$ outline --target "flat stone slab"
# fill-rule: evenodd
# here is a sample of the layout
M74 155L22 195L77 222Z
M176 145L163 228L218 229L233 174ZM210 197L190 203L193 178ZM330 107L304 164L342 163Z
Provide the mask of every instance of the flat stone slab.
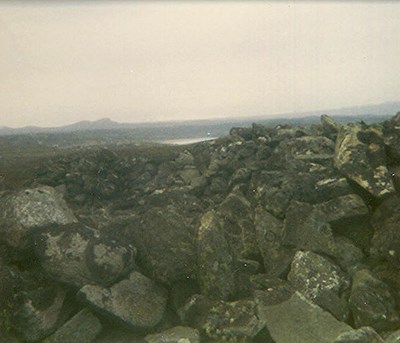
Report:
M299 293L297 291L290 299L277 305L265 306L259 304L258 309L258 313L260 318L266 325L271 336L276 343L332 343L341 333L352 330L350 326L337 320L329 313L319 307Z

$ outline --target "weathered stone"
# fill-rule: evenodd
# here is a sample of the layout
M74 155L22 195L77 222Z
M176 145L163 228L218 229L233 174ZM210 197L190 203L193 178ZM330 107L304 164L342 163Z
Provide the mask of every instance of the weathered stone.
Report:
M277 279L273 279L255 280L253 277L253 281L255 284L254 298L258 306L269 306L278 304L288 300L295 292L295 290L291 283L285 280Z
M333 229L352 226L353 224L366 219L369 213L368 209L360 197L354 194L349 194L344 196L338 197L325 202L313 205L296 201L292 201L287 211L284 226L284 233L283 244L298 248L327 254L336 257L338 256L338 250L333 233Z
M308 298L326 310L330 312L339 320L344 321L348 319L349 312L347 307L347 303L340 296L343 291L350 286L349 278L341 271L339 267L320 255L307 251L298 251L294 257L288 277L294 288Z
M337 169L347 177L351 179L374 196L379 198L383 196L394 192L395 190L386 165L386 160L381 129L376 127L369 127L364 124L356 123L341 126L337 139L336 144L334 162Z
M215 306L210 310L203 328L207 336L221 342L221 341L236 342L252 342L254 337L261 331L264 325L258 318L255 303L251 301L243 300L231 303L221 302Z
M292 247L299 249L309 250L329 254L334 252L335 246L333 234L331 227L324 219L319 211L315 211L313 206L309 204L295 201L292 201L287 211L284 226L284 231L283 244Z
M344 323L337 320L329 313L319 307L299 293L297 291L290 299L277 305L270 306L258 305L258 313L260 318L266 325L271 336L276 343L291 343L296 342L319 343L330 343L341 333L351 330L351 327Z
M87 309L83 309L68 321L53 334L44 340L43 343L74 343L78 342L83 343L89 343L93 342L95 338L100 332L102 328L100 321Z
M391 161L397 164L400 162L400 111L394 117L387 121L383 122L383 135L387 153L388 156Z
M386 200L378 207L373 216L371 221L374 229L374 235L371 242L371 252L375 255L383 257L392 263L395 267L400 268L400 234L399 230L400 214L400 196L397 195Z
M151 343L200 343L200 336L198 330L188 327L178 326L173 328L172 328L162 332L146 336L145 338L146 342Z
M258 251L255 234L254 221L254 213L251 204L240 191L230 193L220 205L217 209L221 216L223 229L227 239L233 248L236 256L243 257L249 257L258 255Z
M234 275L233 270L234 264L232 255L221 226L221 220L214 212L210 211L205 214L201 219L201 225L198 232L197 245L198 267L198 280L202 294L214 299L220 299L227 300L235 292Z
M390 335L386 337L385 342L386 343L400 343L400 330L396 330L396 331L391 333Z
M169 284L192 277L196 274L196 252L195 243L196 231L194 227L185 216L186 213L184 208L185 204L178 203L182 208L164 204L169 200L162 196L154 207L149 209L139 216L130 216L122 219L117 218L107 225L115 233L121 236L125 241L132 242L138 251L138 257L137 262L139 266L143 268L152 279ZM170 200L174 196L179 196L183 202L184 195L170 194Z
M77 222L76 218L63 199L61 194L57 192L53 187L46 186L30 189L26 189L17 193L4 196L1 200L0 205L0 231L2 239L13 248L22 249L27 248L32 233L35 229L54 224L60 225Z
M351 292L349 299L349 305L353 315L355 327L359 328L363 326L370 326L378 331L394 329L400 325L400 319L395 309L395 301L391 294L388 286L380 280L374 277L374 275L369 271L364 269L357 272L353 275L353 282Z
M331 200L331 199L353 193L353 191L346 178L335 176L331 176L333 177L324 178L316 182L314 186L314 192L318 193L319 198L325 201Z
M255 224L257 244L263 258L266 274L272 277L279 277L288 271L294 253L292 250L282 246L283 230L283 224L282 222L260 207L257 207L255 215Z
M100 311L108 314L118 320L134 328L141 329L146 329L151 328L158 324L162 319L166 308L167 296L166 290L157 285L148 278L137 272L132 272L128 279L123 280L109 288L103 288L97 285L86 285L78 293L79 298L86 302L92 307Z
M16 329L27 342L34 342L44 338L53 332L57 327L60 324L63 305L66 295L65 291L60 288L51 287L49 288L40 288L29 291L24 295L24 299L22 303L19 307L15 315L15 325Z
M357 330L352 330L341 334L332 342L335 343L384 343L384 341L376 332L373 328L369 327L363 327Z
M97 283L104 286L108 286L118 279L125 275L133 268L136 249L129 245L124 246L101 237L97 231L79 223L74 223L65 225L51 226L43 229L35 235L35 251L44 270L52 277L57 280L77 287L81 287L89 283Z

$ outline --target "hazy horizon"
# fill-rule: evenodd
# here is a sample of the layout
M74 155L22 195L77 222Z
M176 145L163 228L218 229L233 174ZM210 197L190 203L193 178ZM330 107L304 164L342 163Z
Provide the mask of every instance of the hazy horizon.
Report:
M4 52L0 56L0 126L19 127L31 125L49 127L66 125L82 120L96 120L107 117L119 122L148 122L275 115L282 113L303 112L400 101L400 3L392 2L225 2L116 2L44 2L31 2L0 3L0 42Z

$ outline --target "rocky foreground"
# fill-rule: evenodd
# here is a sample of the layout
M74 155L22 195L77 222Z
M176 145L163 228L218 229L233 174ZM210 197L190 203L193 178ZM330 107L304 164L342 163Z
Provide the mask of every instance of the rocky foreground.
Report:
M184 147L149 147L147 151L91 150L55 157L37 170L24 189L2 191L0 206L0 342L43 342L48 343L105 342L192 343L200 342L335 343L400 342L400 172L400 114L380 124L355 123L340 125L327 116L321 116L321 124L307 128L284 126L271 128L253 124L252 128L233 128L228 137Z

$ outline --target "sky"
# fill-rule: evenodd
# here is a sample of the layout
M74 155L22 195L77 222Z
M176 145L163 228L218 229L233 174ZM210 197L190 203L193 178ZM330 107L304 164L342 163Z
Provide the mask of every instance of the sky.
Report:
M400 100L400 2L284 1L131 1L52 1L2 1L0 7L0 126L20 127L29 125L46 126L60 126L83 120L95 120L107 117L119 122L142 122L275 115L281 113L300 112Z

